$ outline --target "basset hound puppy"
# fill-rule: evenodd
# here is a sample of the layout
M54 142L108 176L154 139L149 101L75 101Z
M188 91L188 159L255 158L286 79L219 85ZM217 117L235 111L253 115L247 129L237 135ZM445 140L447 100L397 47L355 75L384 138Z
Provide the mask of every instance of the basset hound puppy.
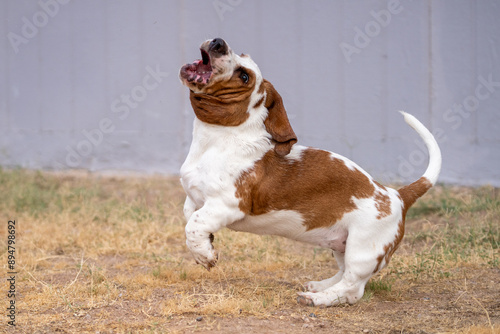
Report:
M397 190L379 184L359 166L347 158L328 151L297 145L297 138L290 124L281 97L271 83L263 78L259 68L249 55L236 55L224 40L218 38L203 42L200 48L202 59L183 66L180 71L181 82L190 90L190 101L195 114L192 144L187 157L181 168L181 183L187 195L184 207L186 243L198 263L209 269L216 264L218 256L212 245L213 234L225 226L233 230L270 235L277 235L331 249L340 269L332 278L305 283L308 292L299 292L298 300L300 304L329 306L341 303L354 303L360 300L370 277L385 267L403 238L406 214L411 205L436 183L441 166L441 153L435 138L415 117L403 112L405 121L422 137L429 151L429 163L424 175L414 182Z

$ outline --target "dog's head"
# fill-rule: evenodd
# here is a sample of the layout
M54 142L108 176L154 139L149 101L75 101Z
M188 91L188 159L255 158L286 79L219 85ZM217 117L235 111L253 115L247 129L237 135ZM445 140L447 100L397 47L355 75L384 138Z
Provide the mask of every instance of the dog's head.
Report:
M275 150L278 154L283 156L289 153L292 146L296 143L297 139L289 122L281 97L270 82L262 78L261 72L253 60L247 55L236 55L224 40L217 38L205 41L200 47L202 59L182 67L179 75L182 83L190 89L190 99L197 118L205 123L227 126L238 126L246 122L253 113L261 112L264 107L267 111L261 120L275 145Z

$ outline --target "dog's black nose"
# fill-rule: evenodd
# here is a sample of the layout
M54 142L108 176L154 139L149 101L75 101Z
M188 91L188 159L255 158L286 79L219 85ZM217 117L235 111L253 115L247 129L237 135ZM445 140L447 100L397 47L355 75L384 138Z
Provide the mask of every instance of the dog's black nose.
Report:
M219 54L223 55L227 54L228 50L228 47L226 43L223 39L219 38L216 38L212 40L209 45L209 50L213 52L219 53Z

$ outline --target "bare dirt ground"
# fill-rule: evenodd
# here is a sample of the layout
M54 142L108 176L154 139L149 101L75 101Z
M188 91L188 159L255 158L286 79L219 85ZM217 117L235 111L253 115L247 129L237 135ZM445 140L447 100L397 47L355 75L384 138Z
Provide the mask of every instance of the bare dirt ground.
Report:
M183 193L176 179L160 177L149 178L133 177L120 178L91 175L72 175L0 170L0 208L5 220L16 219L16 270L16 327L9 326L6 315L2 317L0 332L17 333L421 333L500 333L500 257L499 251L500 199L497 188L436 187L410 211L404 240L388 267L370 281L363 298L358 304L326 308L300 306L296 301L296 292L303 290L303 282L331 277L338 267L328 251L277 237L264 237L224 230L217 234L214 244L221 254L219 264L210 273L194 263L184 244L182 209ZM1 229L0 240L2 249L7 250L7 229ZM6 274L8 253L3 251L0 260ZM4 297L3 310L10 300Z

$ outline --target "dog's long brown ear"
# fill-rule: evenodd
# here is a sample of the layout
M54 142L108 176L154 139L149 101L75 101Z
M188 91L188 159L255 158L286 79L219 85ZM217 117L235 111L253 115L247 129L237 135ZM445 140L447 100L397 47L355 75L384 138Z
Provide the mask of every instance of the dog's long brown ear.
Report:
M270 82L265 79L262 84L266 92L266 97L265 106L268 110L268 115L264 122L267 131L271 134L272 138L275 142L275 151L278 155L283 156L289 154L292 147L297 141L297 138L289 122L283 103L282 98Z

